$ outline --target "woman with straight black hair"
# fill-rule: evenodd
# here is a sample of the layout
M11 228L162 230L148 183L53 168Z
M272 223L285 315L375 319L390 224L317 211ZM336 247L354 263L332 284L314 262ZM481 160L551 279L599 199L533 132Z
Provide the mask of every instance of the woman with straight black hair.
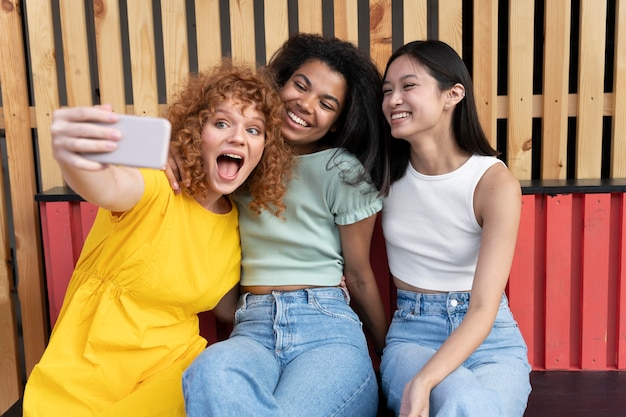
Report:
M530 390L527 348L510 310L504 291L512 263L521 212L521 191L519 182L497 157L497 151L491 147L479 122L470 75L458 54L447 44L434 40L410 42L399 49L388 60L383 83L383 111L394 138L389 141L389 170L381 189L386 192L382 220L390 269L397 291L397 307L387 337L381 365L382 385L390 407L400 416L413 417L444 416L511 417L523 415Z

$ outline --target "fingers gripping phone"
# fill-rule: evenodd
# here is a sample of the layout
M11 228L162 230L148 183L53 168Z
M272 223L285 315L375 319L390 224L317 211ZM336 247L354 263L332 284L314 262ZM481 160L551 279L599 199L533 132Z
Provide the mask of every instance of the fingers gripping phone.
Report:
M166 119L162 118L125 115L119 115L119 120L112 124L101 124L121 130L121 138L118 142L118 146L113 152L83 153L85 158L104 163L147 168L163 169L166 164L169 148L171 129L171 123Z

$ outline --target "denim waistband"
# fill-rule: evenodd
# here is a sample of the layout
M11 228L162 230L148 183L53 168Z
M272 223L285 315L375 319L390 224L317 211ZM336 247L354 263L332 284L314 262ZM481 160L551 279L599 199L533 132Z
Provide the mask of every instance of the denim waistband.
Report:
M256 304L272 303L279 298L284 301L296 304L298 303L305 304L310 303L317 299L334 299L346 301L345 293L340 287L321 287L319 288L310 288L293 291L274 291L270 294L260 294L244 293L240 298L239 303L239 307Z
M399 310L407 310L417 314L435 314L447 312L460 312L467 311L469 304L470 296L470 292L460 292L438 293L434 294L426 293L418 293L399 289L397 292L397 306Z

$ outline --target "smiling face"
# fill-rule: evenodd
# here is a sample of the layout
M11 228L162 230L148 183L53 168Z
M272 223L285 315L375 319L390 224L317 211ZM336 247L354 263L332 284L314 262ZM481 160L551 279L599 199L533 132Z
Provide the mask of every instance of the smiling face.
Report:
M230 194L243 184L259 162L263 153L265 142L265 116L249 103L241 103L228 99L217 106L214 113L208 118L202 130L203 154L210 192L218 196Z
M279 94L286 110L282 131L283 137L294 145L298 154L304 154L313 152L317 150L316 142L327 134L334 126L343 111L347 85L346 81L342 75L332 70L323 62L314 60L304 64L296 70L282 88Z
M443 111L446 107L446 94L440 90L437 82L428 72L424 66L412 59L407 55L402 55L393 61L388 68L383 85L383 91L384 95L382 109L386 119L390 126L392 135L397 138L408 139L415 135L423 133L435 133L442 129L450 129L449 112Z

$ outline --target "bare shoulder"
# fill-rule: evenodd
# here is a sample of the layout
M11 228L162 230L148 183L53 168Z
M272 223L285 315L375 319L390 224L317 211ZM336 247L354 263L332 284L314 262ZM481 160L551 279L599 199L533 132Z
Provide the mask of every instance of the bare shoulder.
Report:
M521 195L521 189L520 182L504 164L496 163L485 172L477 185L476 193L481 193L490 194L494 192L498 194L503 193L509 195Z
M474 206L478 219L490 212L503 210L506 211L518 211L521 206L521 187L519 181L504 164L497 163L487 170L477 185L474 195Z

